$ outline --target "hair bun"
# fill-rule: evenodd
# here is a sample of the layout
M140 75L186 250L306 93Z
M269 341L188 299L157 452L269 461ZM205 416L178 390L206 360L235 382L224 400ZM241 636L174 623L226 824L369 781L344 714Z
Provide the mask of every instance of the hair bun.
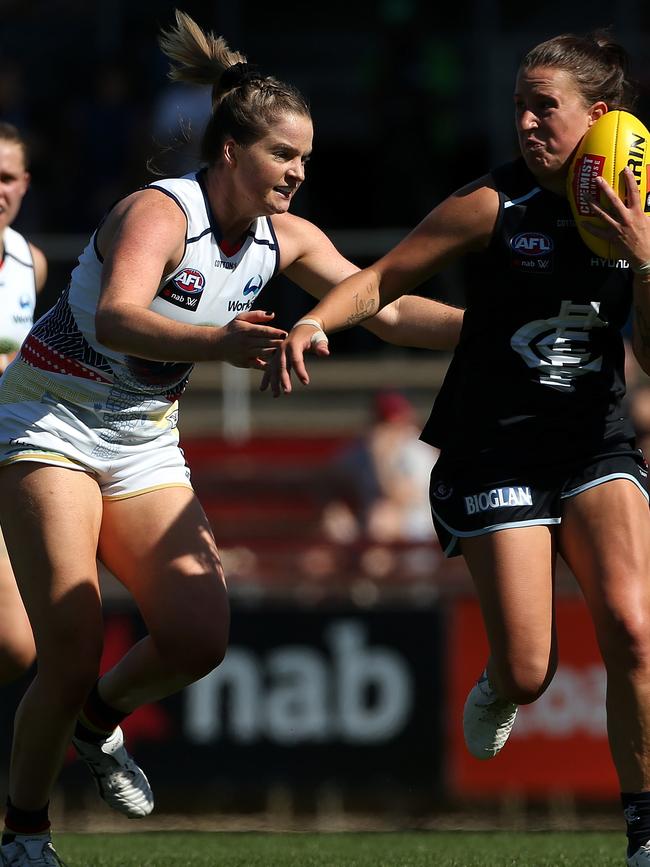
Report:
M254 80L259 80L261 76L258 68L253 65L246 62L238 62L228 67L223 73L218 84L218 90L223 91L231 90L241 85Z

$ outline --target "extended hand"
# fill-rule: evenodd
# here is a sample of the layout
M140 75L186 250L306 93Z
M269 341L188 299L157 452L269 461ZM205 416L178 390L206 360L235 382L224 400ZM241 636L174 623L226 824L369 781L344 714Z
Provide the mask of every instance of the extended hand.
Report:
M265 391L269 386L274 397L292 392L291 373L292 369L303 386L309 384L309 377L304 360L304 353L309 352L325 358L329 355L327 338L322 331L318 331L311 325L296 325L270 361L269 365L264 374L260 387L260 391Z
M240 315L222 328L218 343L219 358L237 367L265 370L269 359L287 336L287 332L264 324L273 320L274 314L258 310L253 310Z

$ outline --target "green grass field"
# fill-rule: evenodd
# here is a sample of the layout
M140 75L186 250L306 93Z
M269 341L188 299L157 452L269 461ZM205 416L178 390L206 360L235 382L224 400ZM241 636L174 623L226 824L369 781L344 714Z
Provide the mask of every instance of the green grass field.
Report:
M344 833L222 833L188 832L109 834L60 834L54 841L60 856L69 867L218 867L510 867L517 865L528 867L625 867L625 837L618 833L567 832L469 832Z

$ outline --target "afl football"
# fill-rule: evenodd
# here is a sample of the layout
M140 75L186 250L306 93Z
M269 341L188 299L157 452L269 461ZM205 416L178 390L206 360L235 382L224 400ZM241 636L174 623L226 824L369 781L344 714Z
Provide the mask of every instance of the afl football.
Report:
M650 201L648 177L649 161L650 133L640 120L630 113L622 110L614 110L602 115L587 131L583 137L572 161L567 179L567 194L576 224L582 240L599 257L607 259L620 259L620 255L608 240L596 237L586 230L585 224L604 225L603 221L590 210L589 201L598 196L598 189L594 178L601 176L606 180L622 200L626 199L625 181L622 172L627 165L631 169L637 184L645 212L650 214ZM601 196L601 205L606 206L606 199Z

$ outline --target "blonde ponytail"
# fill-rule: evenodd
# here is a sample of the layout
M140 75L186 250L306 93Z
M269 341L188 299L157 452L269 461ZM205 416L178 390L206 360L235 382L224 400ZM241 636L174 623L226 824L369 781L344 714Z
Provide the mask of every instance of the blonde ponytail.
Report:
M297 89L271 76L263 75L247 63L246 57L239 52L231 50L223 37L216 37L211 33L206 33L184 12L175 10L176 26L160 33L159 46L170 61L169 79L212 87L212 112L201 141L201 158L210 165L221 157L222 144L229 137L242 146L247 146L263 137L284 114L295 114L311 118L309 107L305 99Z
M161 50L171 61L168 77L174 81L183 81L200 85L216 85L225 70L236 63L246 62L246 58L239 52L231 51L225 39L203 31L190 16L179 10L175 10L176 27L161 32L158 40Z

